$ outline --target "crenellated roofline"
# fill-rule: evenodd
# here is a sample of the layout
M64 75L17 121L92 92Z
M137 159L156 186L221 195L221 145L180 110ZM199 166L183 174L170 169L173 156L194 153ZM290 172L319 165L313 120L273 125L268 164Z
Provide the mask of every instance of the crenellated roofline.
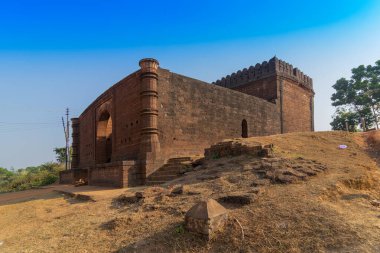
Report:
M312 79L297 68L293 68L291 64L277 58L278 57L274 57L268 61L270 62L265 61L260 64L259 62L254 66L250 66L249 68L245 68L220 79L212 83L223 87L232 88L246 84L253 81L265 78L272 76L277 75L283 76L294 80L303 86L310 90L313 90L313 83Z

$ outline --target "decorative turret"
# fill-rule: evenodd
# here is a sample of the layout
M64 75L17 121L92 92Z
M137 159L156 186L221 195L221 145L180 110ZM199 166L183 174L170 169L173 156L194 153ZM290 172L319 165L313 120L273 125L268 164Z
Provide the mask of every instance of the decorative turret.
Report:
M213 83L217 85L229 88L233 88L238 86L243 85L249 82L261 79L274 75L280 75L294 80L303 86L311 90L313 89L313 83L310 77L306 75L297 68L295 68L290 64L284 61L280 60L276 57L274 57L268 61L270 62L265 61L260 64L258 63L254 66L250 66L249 69L245 68L220 79Z

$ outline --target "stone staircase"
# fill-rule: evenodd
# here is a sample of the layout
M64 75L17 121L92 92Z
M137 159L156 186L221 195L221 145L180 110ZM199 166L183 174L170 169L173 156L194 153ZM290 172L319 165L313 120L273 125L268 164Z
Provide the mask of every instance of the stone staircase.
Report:
M168 160L166 164L165 164L153 173L147 177L146 185L159 185L175 179L179 177L184 174L187 170L193 166L192 163L196 160L200 158L201 157L192 157L188 156L190 157L182 157L172 158Z

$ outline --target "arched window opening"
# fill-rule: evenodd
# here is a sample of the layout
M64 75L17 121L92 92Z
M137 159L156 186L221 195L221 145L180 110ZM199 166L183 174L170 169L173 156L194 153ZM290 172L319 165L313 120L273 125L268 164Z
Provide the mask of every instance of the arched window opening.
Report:
M242 127L242 138L247 138L248 136L248 129L247 122L244 118L241 125Z
M97 128L96 137L97 135L96 144L96 163L107 163L111 162L112 152L112 119L108 111L106 111L101 114L97 123Z

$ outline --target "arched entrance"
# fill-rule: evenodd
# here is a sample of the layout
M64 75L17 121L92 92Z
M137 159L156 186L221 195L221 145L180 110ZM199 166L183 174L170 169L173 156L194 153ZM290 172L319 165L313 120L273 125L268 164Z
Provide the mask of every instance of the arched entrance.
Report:
M102 163L107 163L111 162L112 152L112 119L108 111L106 111L101 114L97 123L96 140L96 162L97 164Z
M242 138L247 138L248 136L248 129L247 122L244 118L241 124L242 130Z

